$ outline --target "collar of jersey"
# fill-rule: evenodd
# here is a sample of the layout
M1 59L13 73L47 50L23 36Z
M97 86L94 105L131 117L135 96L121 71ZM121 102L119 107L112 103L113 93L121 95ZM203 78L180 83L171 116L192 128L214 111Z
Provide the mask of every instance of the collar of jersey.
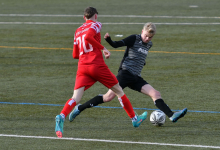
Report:
M89 20L87 20L86 23L90 23L95 21Z

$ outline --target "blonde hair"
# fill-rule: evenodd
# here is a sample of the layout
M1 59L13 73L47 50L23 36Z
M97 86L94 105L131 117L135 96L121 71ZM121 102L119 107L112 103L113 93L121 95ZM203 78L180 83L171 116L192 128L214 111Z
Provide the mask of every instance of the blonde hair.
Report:
M153 35L156 34L156 28L155 24L151 23L153 22L149 22L145 24L143 28L143 30L144 30Z

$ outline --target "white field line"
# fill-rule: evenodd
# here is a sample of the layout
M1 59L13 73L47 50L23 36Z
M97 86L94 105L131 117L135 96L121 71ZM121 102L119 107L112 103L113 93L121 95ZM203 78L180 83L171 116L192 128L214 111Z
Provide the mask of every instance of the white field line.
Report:
M152 16L136 15L99 15L99 17L113 17L117 18L115 17L122 18L120 17L125 18L123 17L130 18L176 18L183 19L181 18L196 19L220 19L220 17L216 16L211 17L205 16ZM57 14L0 14L0 16L17 17L17 16L20 17L31 17L29 16L34 17L83 17L83 15L73 15Z
M177 144L161 143L144 142L127 141L108 140L100 139L93 139L77 138L64 138L66 137L60 138L55 137L39 136L32 136L18 135L14 135L0 134L0 137L7 137L24 138L41 139L50 139L61 140L65 140L82 141L98 142L115 143L132 144L136 144L149 145L153 145L168 146L185 147L190 147L205 148L209 148L220 149L220 146L215 146L199 145L193 145L181 144Z
M6 25L12 24L16 25L17 23L17 25L21 24L24 25L22 24L33 25L70 25L83 24L83 22L0 22L0 24L8 24ZM220 22L216 22L218 23L155 23L153 24L160 25L220 25ZM127 22L129 23L123 22L113 23L109 22L105 23L106 22L102 23L102 24L111 25L143 25L146 23L135 23Z
M185 18L192 19L220 19L220 17L214 16L215 17L199 16L153 16L135 15L99 15L99 17L110 17L114 18L118 17L119 18L123 17L130 18L177 18L181 19ZM56 14L0 14L0 17L22 17L83 17L83 15L74 15ZM81 24L83 23L75 22L0 22L0 24L18 24L43 25L68 25ZM161 25L220 25L220 22L214 23L169 23L165 22L167 23L156 23L154 24ZM101 24L114 25L140 25L138 24L142 25L146 23L127 23L123 22L115 23L110 23L106 22L108 23L103 23Z

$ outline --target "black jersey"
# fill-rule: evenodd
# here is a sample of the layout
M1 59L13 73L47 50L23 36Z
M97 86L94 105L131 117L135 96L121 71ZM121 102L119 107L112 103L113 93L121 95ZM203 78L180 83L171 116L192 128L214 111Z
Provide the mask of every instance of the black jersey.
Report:
M127 46L126 50L125 51L124 56L121 62L121 64L119 68L119 70L126 70L135 75L141 76L141 72L145 64L145 60L148 54L149 49L151 48L153 44L152 43L151 41L147 43L142 42L141 36L140 34L138 35L133 35L126 37L128 38L123 39L120 41L112 41L110 37L105 40L111 45L111 46L115 48L123 46Z

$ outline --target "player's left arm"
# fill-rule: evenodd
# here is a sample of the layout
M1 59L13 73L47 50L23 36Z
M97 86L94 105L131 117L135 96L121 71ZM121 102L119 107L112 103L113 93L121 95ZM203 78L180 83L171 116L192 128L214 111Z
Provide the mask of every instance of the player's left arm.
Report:
M110 56L111 54L104 46L103 53L106 59L108 59Z
M97 47L99 49L103 50L104 46L102 46L99 42L95 40L94 36L96 35L96 31L94 29L90 28L87 32L85 38L84 37L85 41L86 41L92 45L93 47Z
M95 30L91 28L91 29L88 30L86 36L85 35L85 40L93 46L98 48L99 49L103 50L103 53L106 59L108 59L110 57L111 53L103 46L97 41L96 41L94 37L96 34Z

